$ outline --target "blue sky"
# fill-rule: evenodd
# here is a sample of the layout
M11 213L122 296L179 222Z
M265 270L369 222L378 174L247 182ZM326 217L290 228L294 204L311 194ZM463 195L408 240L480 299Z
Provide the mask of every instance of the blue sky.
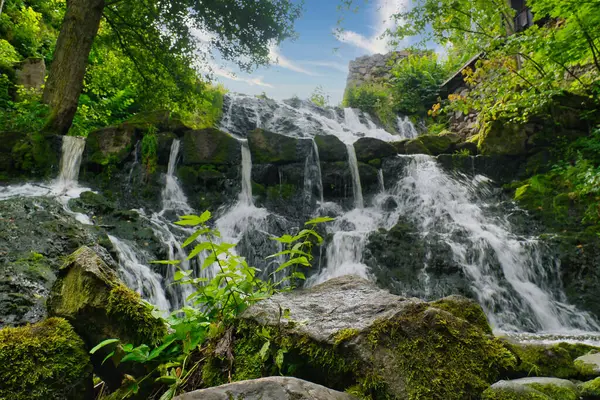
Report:
M321 86L326 94L330 96L330 103L335 106L341 101L346 82L348 63L353 59L367 54L384 53L390 50L387 46L385 40L380 38L385 29L392 26L389 16L408 5L411 0L371 0L365 4L360 0L356 2L360 7L358 13L346 12L341 26L345 29L341 35L334 35L338 19L343 15L337 8L341 0L306 0L303 15L296 23L296 30L300 37L293 41L287 41L271 50L273 62L272 66L260 68L250 74L240 72L234 65L221 63L216 59L211 68L216 79L231 91L253 95L264 92L270 97L278 99L290 98L295 95L304 98L308 98L317 86Z

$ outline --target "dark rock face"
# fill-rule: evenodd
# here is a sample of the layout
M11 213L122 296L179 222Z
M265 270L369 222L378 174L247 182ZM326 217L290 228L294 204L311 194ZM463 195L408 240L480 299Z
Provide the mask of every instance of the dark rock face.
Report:
M60 204L49 198L19 198L0 202L0 326L9 325L17 325L40 321L46 314L43 300L48 294L59 268L62 263L61 258L75 250L82 245L93 243L94 237L65 212Z
M0 184L10 183L14 181L19 181L33 179L44 179L57 176L61 141L61 136L47 135L37 132L30 133L18 132L0 132Z
M108 127L89 133L86 143L85 156L88 163L95 164L99 166L105 166L111 163L115 163L120 164L128 157L135 144L136 132L133 126L122 125L120 126Z
M457 135L449 133L450 134L430 135L422 135L407 142L404 146L405 154L424 154L438 156L436 155L452 153L455 151L455 145L459 143L460 139Z
M183 165L190 165L201 164L220 165L224 164L226 165L239 164L241 148L240 142L228 134L213 128L208 128L197 131L187 131L184 136L183 147Z
M349 394L335 391L320 385L294 378L288 377L269 377L260 379L238 382L211 388L196 391L184 394L175 398L177 400L228 400L232 399L257 400L356 400L357 398Z
M374 160L396 155L397 151L395 147L388 143L378 139L365 137L358 140L354 143L356 154L358 161L367 162Z
M345 144L341 140L335 136L329 135L317 135L314 139L317 145L321 162L329 162L346 161L348 157L347 149Z
M299 139L270 132L259 129L257 129L248 134L248 140L253 162L257 164L281 164L297 162L303 162L312 152L312 143L310 139Z

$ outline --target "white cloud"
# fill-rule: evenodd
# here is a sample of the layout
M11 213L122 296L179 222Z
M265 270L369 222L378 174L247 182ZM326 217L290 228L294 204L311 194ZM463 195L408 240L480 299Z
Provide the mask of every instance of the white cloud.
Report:
M302 61L303 64L310 65L318 67L322 67L336 70L345 73L349 72L348 71L348 65L343 63L332 61Z
M252 77L248 77L240 76L224 68L212 66L212 73L217 76L225 78L231 80L245 83L251 86L260 86L270 88L274 88L274 86L268 83L264 82L262 76Z
M377 11L374 22L375 29L372 35L368 37L362 34L348 30L343 30L335 33L336 37L340 42L349 44L364 50L371 54L380 53L386 53L391 50L386 37L382 37L388 29L392 30L397 26L397 22L391 17L396 13L409 7L410 0L376 0L376 7Z
M270 54L269 55L271 63L283 68L296 72L304 74L311 76L317 76L319 75L302 67L293 61L280 54L279 49L274 44L269 47Z

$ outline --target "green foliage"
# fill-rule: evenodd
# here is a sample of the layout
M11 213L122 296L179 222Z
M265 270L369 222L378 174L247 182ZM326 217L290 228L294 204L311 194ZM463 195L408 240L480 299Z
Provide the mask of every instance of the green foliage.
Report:
M147 131L142 140L141 148L142 158L142 164L145 166L147 174L153 174L156 170L157 165L158 161L158 139L156 133L156 128Z
M329 97L325 92L322 86L318 85L312 93L309 98L309 102L310 101L317 106L321 107L325 107L328 106L329 102Z
M163 400L171 399L180 392L193 374L203 363L197 360L197 352L212 338L232 334L227 329L237 317L241 313L251 305L267 298L281 290L291 290L295 281L304 279L304 274L298 271L297 267L309 267L313 258L312 249L315 244L320 245L324 239L315 231L316 226L333 220L327 217L317 218L307 222L305 228L295 235L286 235L273 239L285 245L285 250L269 257L286 257L285 261L265 281L257 277L258 270L248 265L245 259L232 251L235 245L222 242L220 232L208 225L212 213L206 211L200 215L183 216L176 224L185 227L195 227L196 231L181 245L189 249L188 261L202 254L204 259L201 268L210 278L193 277L193 271L181 269L179 260L156 263L175 266L174 280L177 284L193 286L193 293L187 297L188 305L170 314L166 321L169 327L169 333L157 343L125 344L111 338L100 343L91 350L95 353L102 348L114 349L107 356L118 363L131 362L143 364L152 372L137 380L129 380L124 389L125 397L138 393L145 380L155 379L155 384L163 387ZM256 356L263 358L268 355L271 336L265 331L258 339L264 342ZM275 364L282 366L284 352L278 351L274 356ZM290 270L285 277L275 281L274 277L284 270ZM205 364L203 374L210 375L208 371L210 364Z
M353 86L348 87L344 95L343 106L348 107L357 108L372 115L377 116L384 126L392 131L395 131L396 118L391 89L387 86L380 84L365 84L357 87Z
M524 181L513 185L516 199L529 208L538 210L548 224L561 223L571 227L588 226L594 228L600 224L600 144L600 127L589 136L581 138L567 146L559 149L556 158L562 161L557 162L549 172L536 175Z
M91 388L91 377L92 371L88 355L85 350L85 345L66 320L56 318L50 318L40 323L22 327L8 327L0 330L0 394L0 398L20 400L31 399L45 399L52 400L82 398L82 394Z
M406 59L396 64L392 70L393 77L390 81L392 92L394 96L394 109L398 112L405 114L416 114L424 116L435 102L438 96L440 85L446 76L446 72L438 62L435 54L423 53L425 54L412 54Z

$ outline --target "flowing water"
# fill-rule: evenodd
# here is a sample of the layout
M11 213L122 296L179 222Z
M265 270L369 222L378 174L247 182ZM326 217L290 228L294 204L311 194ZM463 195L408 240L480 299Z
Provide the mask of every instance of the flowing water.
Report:
M227 95L221 127L240 140L240 192L237 199L215 213L214 225L220 231L223 241L240 245L235 249L243 255L266 256L253 247L253 241L264 239L274 253L283 248L268 239L290 224L287 218L255 205L252 190L252 158L245 135L256 127L299 138L313 138L319 135L335 135L347 145L349 171L352 178L353 206L349 209L324 199L320 155L315 140L304 165L304 193L307 215L336 215L336 221L327 227L328 241L317 263L317 270L305 283L310 286L341 275L353 274L372 279L371 272L363 259L370 235L381 229L389 230L401 220L408 220L417 228L426 249L420 276L423 284L422 297L429 297L436 283L428 264L435 254L436 243L442 242L450 249L451 261L459 267L497 332L536 332L537 337L521 334L524 340L552 341L568 339L591 342L599 338L591 332L600 330L596 319L568 304L560 281L558 261L536 236L518 235L502 210L498 212L498 199L487 192L488 180L481 176L454 176L441 169L434 158L426 156L401 156L396 160L403 166L392 173L381 168L378 172L379 194L364 198L354 144L361 136L390 141L416 137L418 132L408 117L398 117L396 134L392 134L377 126L368 115L353 109L323 109L302 101L277 102L240 95ZM178 216L203 210L192 210L176 176L181 144L177 139L172 142L167 174L162 192L162 209L148 213L139 209L140 216L147 220L170 258L181 260L183 269L193 269L198 276L211 278L215 273L215 265L201 270L206 253L188 262L186 251L179 245L194 230L178 227L172 222ZM151 268L150 257L139 245L110 235L110 239L118 255L121 275L127 284L161 309L169 310L183 306L191 289L172 284L175 268ZM81 139L64 137L60 177L49 184L31 184L0 188L0 200L21 196L50 196L58 198L66 209L83 223L92 224L88 217L68 210L68 201L88 189L79 187L77 179L85 142ZM284 260L276 258L268 264L264 275L275 269Z

